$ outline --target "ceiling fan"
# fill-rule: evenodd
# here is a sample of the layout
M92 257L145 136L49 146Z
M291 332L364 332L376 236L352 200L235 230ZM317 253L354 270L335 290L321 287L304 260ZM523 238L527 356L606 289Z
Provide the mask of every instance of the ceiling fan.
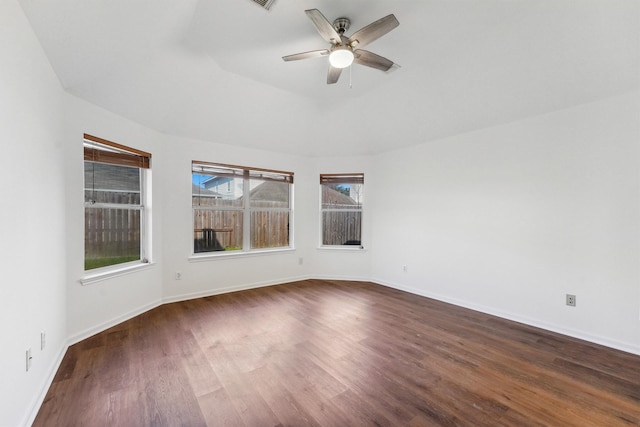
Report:
M331 44L330 48L305 52L284 56L283 61L292 61L325 56L329 56L330 63L327 78L327 84L333 84L337 82L343 69L355 63L377 69L386 72L399 67L390 60L361 48L379 38L397 27L399 23L393 14L384 17L357 31L348 38L344 34L349 28L351 23L348 18L341 17L334 20L332 25L318 9L304 10L322 37Z

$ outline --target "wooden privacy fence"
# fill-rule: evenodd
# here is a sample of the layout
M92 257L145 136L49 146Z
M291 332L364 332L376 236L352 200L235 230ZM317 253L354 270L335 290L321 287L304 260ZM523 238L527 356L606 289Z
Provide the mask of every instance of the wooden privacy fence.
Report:
M94 208L87 207L85 211L85 259L90 259L120 256L140 256L140 228L141 210Z
M216 205L228 207L234 202L227 200L198 196L194 196L194 252L204 252L241 249L243 245L243 219L244 215L242 210L215 210ZM266 209L252 211L250 221L250 244L252 249L289 246L289 224L290 220L288 211L274 210L269 209L288 207L286 203L275 201L261 201L252 203L253 209Z
M85 208L85 259L92 259L112 257L135 257L140 256L140 246L141 210L134 208L130 208L126 205L140 205L140 193L133 191L110 191L85 189L85 201L93 201L98 203L107 203L117 205L122 205L122 207L101 207L95 204Z
M133 209L105 208L85 207L85 259L127 255L134 256L140 254L140 235L141 211ZM203 210L194 204L194 252L202 252L241 249L243 242L243 210L215 210L210 207L230 205L228 200L198 197ZM289 246L290 220L288 211L269 210L275 208L282 208L282 202L270 202L260 201L259 209L266 209L252 212L250 221L251 231L251 248L265 248ZM325 211L322 215L322 244L327 245L343 245L348 244L361 245L361 211Z
M324 211L322 217L322 245L361 245L361 221L362 215L361 211Z
M251 222L251 248L264 248L289 246L289 212L273 211L259 211L252 213Z

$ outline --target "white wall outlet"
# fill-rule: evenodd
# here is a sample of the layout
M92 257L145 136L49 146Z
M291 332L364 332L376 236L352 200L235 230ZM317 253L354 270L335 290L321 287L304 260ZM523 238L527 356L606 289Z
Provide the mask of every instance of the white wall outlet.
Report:
M304 260L301 256L298 260L298 264L301 265L303 265Z
M181 271L176 271L175 274L175 280L180 280L182 279L182 275Z
M566 294L566 305L569 306L576 306L576 295Z
M41 341L40 339L41 346L41 350L45 350L44 349L46 345L46 332L44 331L42 331L40 335Z
M406 273L408 272L408 268L407 265L403 265L403 272Z

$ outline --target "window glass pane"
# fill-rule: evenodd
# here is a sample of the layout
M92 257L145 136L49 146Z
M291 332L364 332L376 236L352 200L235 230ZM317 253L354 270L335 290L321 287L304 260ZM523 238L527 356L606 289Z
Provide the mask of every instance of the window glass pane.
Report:
M289 247L289 223L292 219L290 194L293 182L293 173L264 169L255 169L247 167L196 161L192 161L192 203L194 215L194 253L230 250L249 251L253 249Z
M221 251L242 250L243 232L242 234L243 220L243 212L239 210L220 210L194 209L194 253Z
M140 205L140 168L84 161L84 168L85 202Z
M243 178L230 176L218 176L210 174L192 173L192 186L193 206L210 206L233 207L243 207L242 199L243 195Z
M336 174L324 175L320 174L321 192L322 230L322 245L333 246L341 246L348 245L361 246L362 210L364 179L363 174L348 174L340 175Z
M290 184L286 182L266 181L255 179L250 179L250 206L253 208L282 208L287 209L289 208L290 190Z
M136 209L87 207L85 211L85 270L133 261L140 260L140 232L141 210Z
M363 193L363 184L322 184L322 208L341 209L361 209Z
M251 214L251 249L264 248L284 247L289 246L289 211L253 211Z
M362 211L326 211L322 213L322 245L361 245L361 223Z

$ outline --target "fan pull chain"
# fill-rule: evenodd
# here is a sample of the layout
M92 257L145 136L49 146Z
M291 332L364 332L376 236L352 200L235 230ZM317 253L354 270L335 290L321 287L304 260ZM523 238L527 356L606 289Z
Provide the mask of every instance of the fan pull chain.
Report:
M352 70L353 66L351 66L353 65L349 66L349 88L352 89Z

